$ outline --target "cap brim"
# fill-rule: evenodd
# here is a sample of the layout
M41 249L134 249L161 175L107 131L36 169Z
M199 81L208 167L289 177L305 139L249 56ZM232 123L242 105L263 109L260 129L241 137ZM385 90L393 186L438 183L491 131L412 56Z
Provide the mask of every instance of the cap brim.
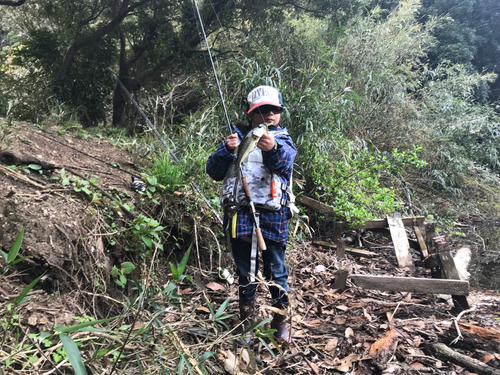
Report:
M266 105L272 105L278 107L283 108L283 106L281 103L271 102L262 102L260 103L259 103L250 108L247 112L247 114L249 114L255 109L261 106Z

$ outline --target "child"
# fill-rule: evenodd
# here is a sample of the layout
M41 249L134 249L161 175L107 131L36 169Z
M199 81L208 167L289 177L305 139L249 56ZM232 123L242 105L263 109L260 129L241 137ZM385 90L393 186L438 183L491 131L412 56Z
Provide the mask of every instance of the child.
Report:
M259 86L251 91L247 98L248 105L246 116L248 120L248 126L233 126L236 132L230 135L219 146L216 152L209 157L206 168L208 174L217 181L224 180L221 202L224 209L224 224L236 264L239 278L239 295L240 317L246 330L255 318L255 309L254 305L256 288L255 276L259 264L253 218L243 192L242 183L238 183L238 192L233 197L233 187L237 178L229 176L235 160L235 149L248 131L262 124L268 124L268 132L262 136L242 167L242 175L246 177L252 197L257 209L257 216L267 249L261 252L264 268L264 276L268 282L273 305L283 313L275 313L270 327L276 329L275 337L290 343L290 333L286 318L289 288L287 283L288 273L284 263L284 258L288 235L288 221L296 208L293 203L294 197L291 191L291 179L294 161L297 151L285 129L280 127L281 114L283 110L283 103L281 95L277 89L269 86ZM246 334L245 341L250 342L250 336Z

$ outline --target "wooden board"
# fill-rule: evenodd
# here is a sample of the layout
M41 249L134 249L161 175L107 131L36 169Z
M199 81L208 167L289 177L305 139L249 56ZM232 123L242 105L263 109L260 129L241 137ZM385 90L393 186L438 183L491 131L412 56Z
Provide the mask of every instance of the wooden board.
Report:
M407 292L429 294L440 294L463 295L468 295L470 290L468 281L419 278L409 277L390 277L382 276L360 275L350 275L349 277L353 283L362 288L376 290L402 292Z
M421 232L420 228L418 226L414 226L414 231L418 241L420 248L421 251L424 258L425 259L429 255L428 253L426 244Z
M391 216L387 215L387 220L391 234L392 240L395 250L398 261L398 265L401 267L408 267L413 268L413 262L409 251L410 247L407 236L406 235L405 228L400 215L396 213Z
M373 220L367 221L362 224L351 227L354 229L371 229L386 228L389 226L387 220L388 219L377 219ZM421 216L417 217L410 217L402 218L403 226L412 226L416 225L420 227L424 225L425 217Z
M302 204L306 205L322 212L329 213L333 213L334 211L333 207L324 204L316 200L306 196L299 196L295 199Z
M361 257L372 258L378 256L378 254L367 250L361 249L357 249L350 247L346 246L345 249L346 252L355 257ZM319 246L331 248L336 249L337 247L335 244L323 241L314 241L313 244Z
M333 207L320 202L312 198L305 196L297 196L297 201L302 204L315 209L322 212L329 213L334 213L334 209ZM365 223L358 225L350 227L350 228L355 229L366 229L387 228L388 224L387 219L376 219L374 220L366 221ZM402 219L404 226L415 226L424 227L425 217L421 216L416 217L408 217Z

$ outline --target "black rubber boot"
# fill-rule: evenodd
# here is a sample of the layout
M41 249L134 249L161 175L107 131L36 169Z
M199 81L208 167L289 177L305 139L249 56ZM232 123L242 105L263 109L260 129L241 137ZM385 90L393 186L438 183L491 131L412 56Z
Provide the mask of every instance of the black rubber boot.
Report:
M241 298L239 302L240 314L240 319L242 322L242 331L246 331L255 321L256 317L255 316L255 309L254 300L248 300L242 301ZM242 345L250 343L251 339L251 332L245 332L241 339L236 340L238 344Z
M274 337L279 340L289 343L291 343L291 339L290 330L289 326L287 322L287 315L285 314L274 313L273 319L271 323L271 328L276 330L274 333ZM286 311L286 307L280 305L278 306L273 306Z

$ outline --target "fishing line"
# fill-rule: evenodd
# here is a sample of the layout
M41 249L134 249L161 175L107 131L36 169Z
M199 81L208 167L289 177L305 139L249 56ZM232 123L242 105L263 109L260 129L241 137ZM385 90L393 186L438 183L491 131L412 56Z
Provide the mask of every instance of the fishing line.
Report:
M111 73L118 83L119 85L144 118L149 126L155 133L162 143L167 149L168 152L177 164L180 161L169 147L167 143L143 111L123 84L115 74L109 69ZM211 211L221 224L223 224L223 221L215 210L210 203L197 184L193 181L191 181L191 185L196 192L203 198L206 204L210 207Z
M195 5L203 34L204 38L207 48L214 74L214 75L220 96L229 129L231 135L233 132L230 121L228 115L225 103L219 82L216 70L214 63L209 45L203 24L199 9L196 0L193 0Z

